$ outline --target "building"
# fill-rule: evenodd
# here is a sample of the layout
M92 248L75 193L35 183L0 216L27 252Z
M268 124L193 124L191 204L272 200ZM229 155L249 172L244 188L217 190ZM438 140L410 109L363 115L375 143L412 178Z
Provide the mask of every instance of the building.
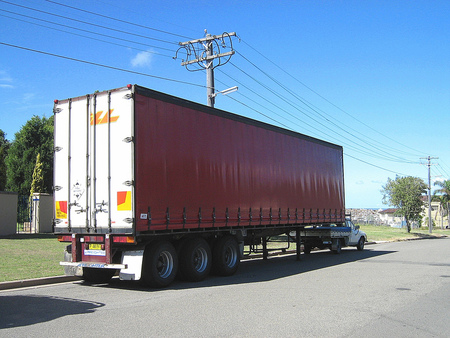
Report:
M443 206L439 201L431 201L431 216L434 227L446 228L450 228L449 226L448 209ZM428 206L428 197L423 195L423 200L424 204L423 205L421 214L422 218L422 225L428 227L428 217L429 213Z
M382 209L378 210L378 213L383 224L388 226L401 228L402 227L406 224L403 217L401 216L396 216L395 213L399 210L394 208L388 208L390 209L386 209L382 210Z

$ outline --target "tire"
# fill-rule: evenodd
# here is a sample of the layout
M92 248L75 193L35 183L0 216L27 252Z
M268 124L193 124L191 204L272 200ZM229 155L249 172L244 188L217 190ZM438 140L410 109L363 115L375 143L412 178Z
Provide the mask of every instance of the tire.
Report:
M155 287L159 288L168 286L172 283L177 273L178 267L178 258L175 249L171 243L167 241L158 241L150 244L145 248L142 269L142 281L145 286Z
M336 240L336 245L335 249L332 249L332 252L335 254L340 254L341 252L342 247L341 240L339 239Z
M108 283L115 274L117 270L115 269L108 269L92 268L84 267L83 270L83 274L82 279L87 282L90 283L97 284L104 283Z
M210 247L206 240L200 237L188 238L182 243L179 252L179 273L180 279L195 282L205 279L210 273L212 262L212 256Z
M357 245L357 249L358 251L362 251L364 250L365 240L364 236L361 236L359 240Z
M213 251L213 270L216 275L223 276L230 276L234 274L237 270L240 263L240 259L239 246L236 239L232 236L223 236L215 243Z

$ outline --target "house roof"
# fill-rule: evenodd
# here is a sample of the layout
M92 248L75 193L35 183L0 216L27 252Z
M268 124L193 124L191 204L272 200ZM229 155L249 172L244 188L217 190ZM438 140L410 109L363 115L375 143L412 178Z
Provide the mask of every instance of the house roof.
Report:
M381 214L391 214L395 213L398 209L394 208L388 208L390 209L386 209L379 212Z

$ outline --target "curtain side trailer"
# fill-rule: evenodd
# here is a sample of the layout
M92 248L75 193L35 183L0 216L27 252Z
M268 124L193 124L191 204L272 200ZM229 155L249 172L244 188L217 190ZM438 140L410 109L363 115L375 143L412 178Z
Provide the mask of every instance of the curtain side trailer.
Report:
M117 273L124 280L141 280L144 284L155 287L168 286L177 276L188 281L200 281L211 273L227 276L236 272L245 247L255 251L262 246L263 257L267 259L267 242L271 237L285 234L288 240L296 242L298 259L301 246L307 253L314 247L328 247L336 252L346 245L364 246L367 236L345 218L343 159L342 147L298 133L148 89L136 84L117 89L55 102L54 207L54 231L60 241L68 242L64 263L66 273L80 276L89 282L106 282Z

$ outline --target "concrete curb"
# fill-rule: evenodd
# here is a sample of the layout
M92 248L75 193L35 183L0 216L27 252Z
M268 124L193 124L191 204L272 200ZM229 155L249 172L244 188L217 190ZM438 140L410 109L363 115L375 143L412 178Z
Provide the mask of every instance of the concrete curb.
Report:
M20 280L16 281L0 282L0 290L5 290L18 288L38 286L43 285L61 283L75 281L80 280L80 277L66 276L56 276L52 277L47 277L34 279Z

